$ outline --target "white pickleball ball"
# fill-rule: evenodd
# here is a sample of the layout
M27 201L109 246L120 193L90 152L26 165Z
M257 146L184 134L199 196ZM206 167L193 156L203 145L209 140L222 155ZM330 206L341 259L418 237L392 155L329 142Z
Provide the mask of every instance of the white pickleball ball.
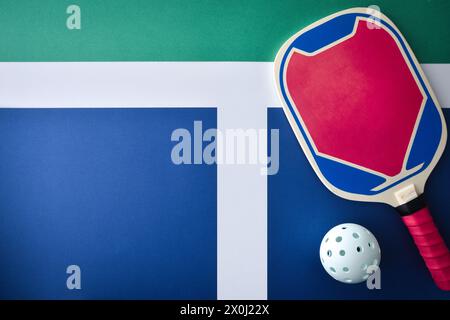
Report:
M378 243L374 235L368 230L362 226L351 223L345 223L334 227L326 233L321 243L320 250L320 258L323 266L327 273L335 279L341 282L348 283L359 283L364 281L370 276L366 269L372 265L379 266L381 257L381 251Z

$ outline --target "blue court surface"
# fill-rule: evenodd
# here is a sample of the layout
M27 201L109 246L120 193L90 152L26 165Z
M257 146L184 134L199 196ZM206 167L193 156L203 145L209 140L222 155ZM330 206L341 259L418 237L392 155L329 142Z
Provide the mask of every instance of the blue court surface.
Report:
M203 120L203 130L216 127L216 108L150 109L0 109L0 291L1 299L217 299L217 166L202 164L178 166L172 163L170 156L174 143L170 138L174 128L185 128L192 132L194 120ZM395 210L382 204L352 202L333 195L323 186L308 163L281 109L268 109L268 128L280 129L280 166L278 174L268 177L268 299L450 299L450 293L438 290L432 281L405 227ZM319 248L323 235L332 227L345 221L364 225L376 235L381 247L381 290L368 290L364 284L350 285L336 282L322 268L319 258ZM448 189L450 178L450 154L447 150L429 180L427 199L444 238L450 243L450 200ZM82 290L67 290L65 268L73 264L80 265L82 272ZM450 118L450 111L445 109L445 116Z
M176 128L192 129L194 120L202 120L204 129L216 127L216 108L184 109L0 109L0 299L216 299L216 165L191 165L177 166L171 162L171 150L175 143L171 141L171 133ZM82 290L67 290L66 285L66 267L73 264L80 265Z
M434 284L407 230L396 211L387 205L349 201L336 196L323 186L306 159L290 127L282 109L272 107L268 112L268 127L280 129L280 169L277 175L268 176L268 291L269 299L450 299L450 293L441 291ZM381 290L368 290L365 284L343 284L334 280L324 271L319 258L319 249L322 238L329 229L341 223L358 223L372 231L377 238L381 248ZM426 187L428 203L437 224L446 242L450 244L450 201L448 184L450 180L450 154L448 148L433 172ZM450 110L444 109L445 118L450 118Z

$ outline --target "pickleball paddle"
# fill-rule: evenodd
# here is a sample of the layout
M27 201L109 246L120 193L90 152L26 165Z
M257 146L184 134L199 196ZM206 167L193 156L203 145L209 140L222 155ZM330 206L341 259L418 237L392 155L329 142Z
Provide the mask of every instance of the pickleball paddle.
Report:
M426 181L442 154L446 143L447 133L445 122L440 106L415 56L399 30L384 14L367 8L354 8L339 12L322 19L303 29L290 38L280 49L275 60L275 76L278 90L286 116L304 152L313 168L325 186L338 196L352 200L387 203L397 209L414 240L437 286L444 290L450 290L450 253L435 225L425 202L423 194Z

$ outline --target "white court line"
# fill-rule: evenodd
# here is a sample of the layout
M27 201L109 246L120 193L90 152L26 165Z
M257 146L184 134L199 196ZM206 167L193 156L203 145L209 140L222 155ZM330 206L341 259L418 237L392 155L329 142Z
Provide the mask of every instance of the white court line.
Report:
M244 93L247 100L264 102L259 108L280 106L273 83L272 63L266 62L64 62L20 63L0 62L0 107L144 107L161 106L166 107L189 106L199 107L206 106L217 106L217 102L221 103L222 99L231 100L227 93L239 88L240 94ZM443 108L450 108L450 64L421 64Z
M280 106L273 79L273 63L254 62L52 62L46 63L0 63L0 108L76 107L80 108L101 107L218 107L218 129L224 132L227 128L267 129L267 107ZM217 234L217 299L267 299L267 179L260 174L260 165L217 165ZM450 64L431 64L423 66L442 106L450 107ZM223 152L219 146L218 152Z
M442 108L450 108L450 64L422 64L423 71L426 74L431 86L433 89Z

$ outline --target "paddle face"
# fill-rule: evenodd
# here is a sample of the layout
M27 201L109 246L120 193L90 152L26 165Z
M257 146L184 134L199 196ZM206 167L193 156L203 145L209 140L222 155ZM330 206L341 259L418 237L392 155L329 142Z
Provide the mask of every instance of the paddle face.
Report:
M385 16L377 12L377 17L372 16L366 8L356 8L343 11L325 18L302 30L289 39L280 50L275 61L275 74L278 90L287 117L308 159L321 180L330 190L342 197L354 200L383 202L395 206L399 205L398 192L412 185L417 193L421 194L428 176L442 154L446 141L446 127L440 107L413 53L395 25Z

